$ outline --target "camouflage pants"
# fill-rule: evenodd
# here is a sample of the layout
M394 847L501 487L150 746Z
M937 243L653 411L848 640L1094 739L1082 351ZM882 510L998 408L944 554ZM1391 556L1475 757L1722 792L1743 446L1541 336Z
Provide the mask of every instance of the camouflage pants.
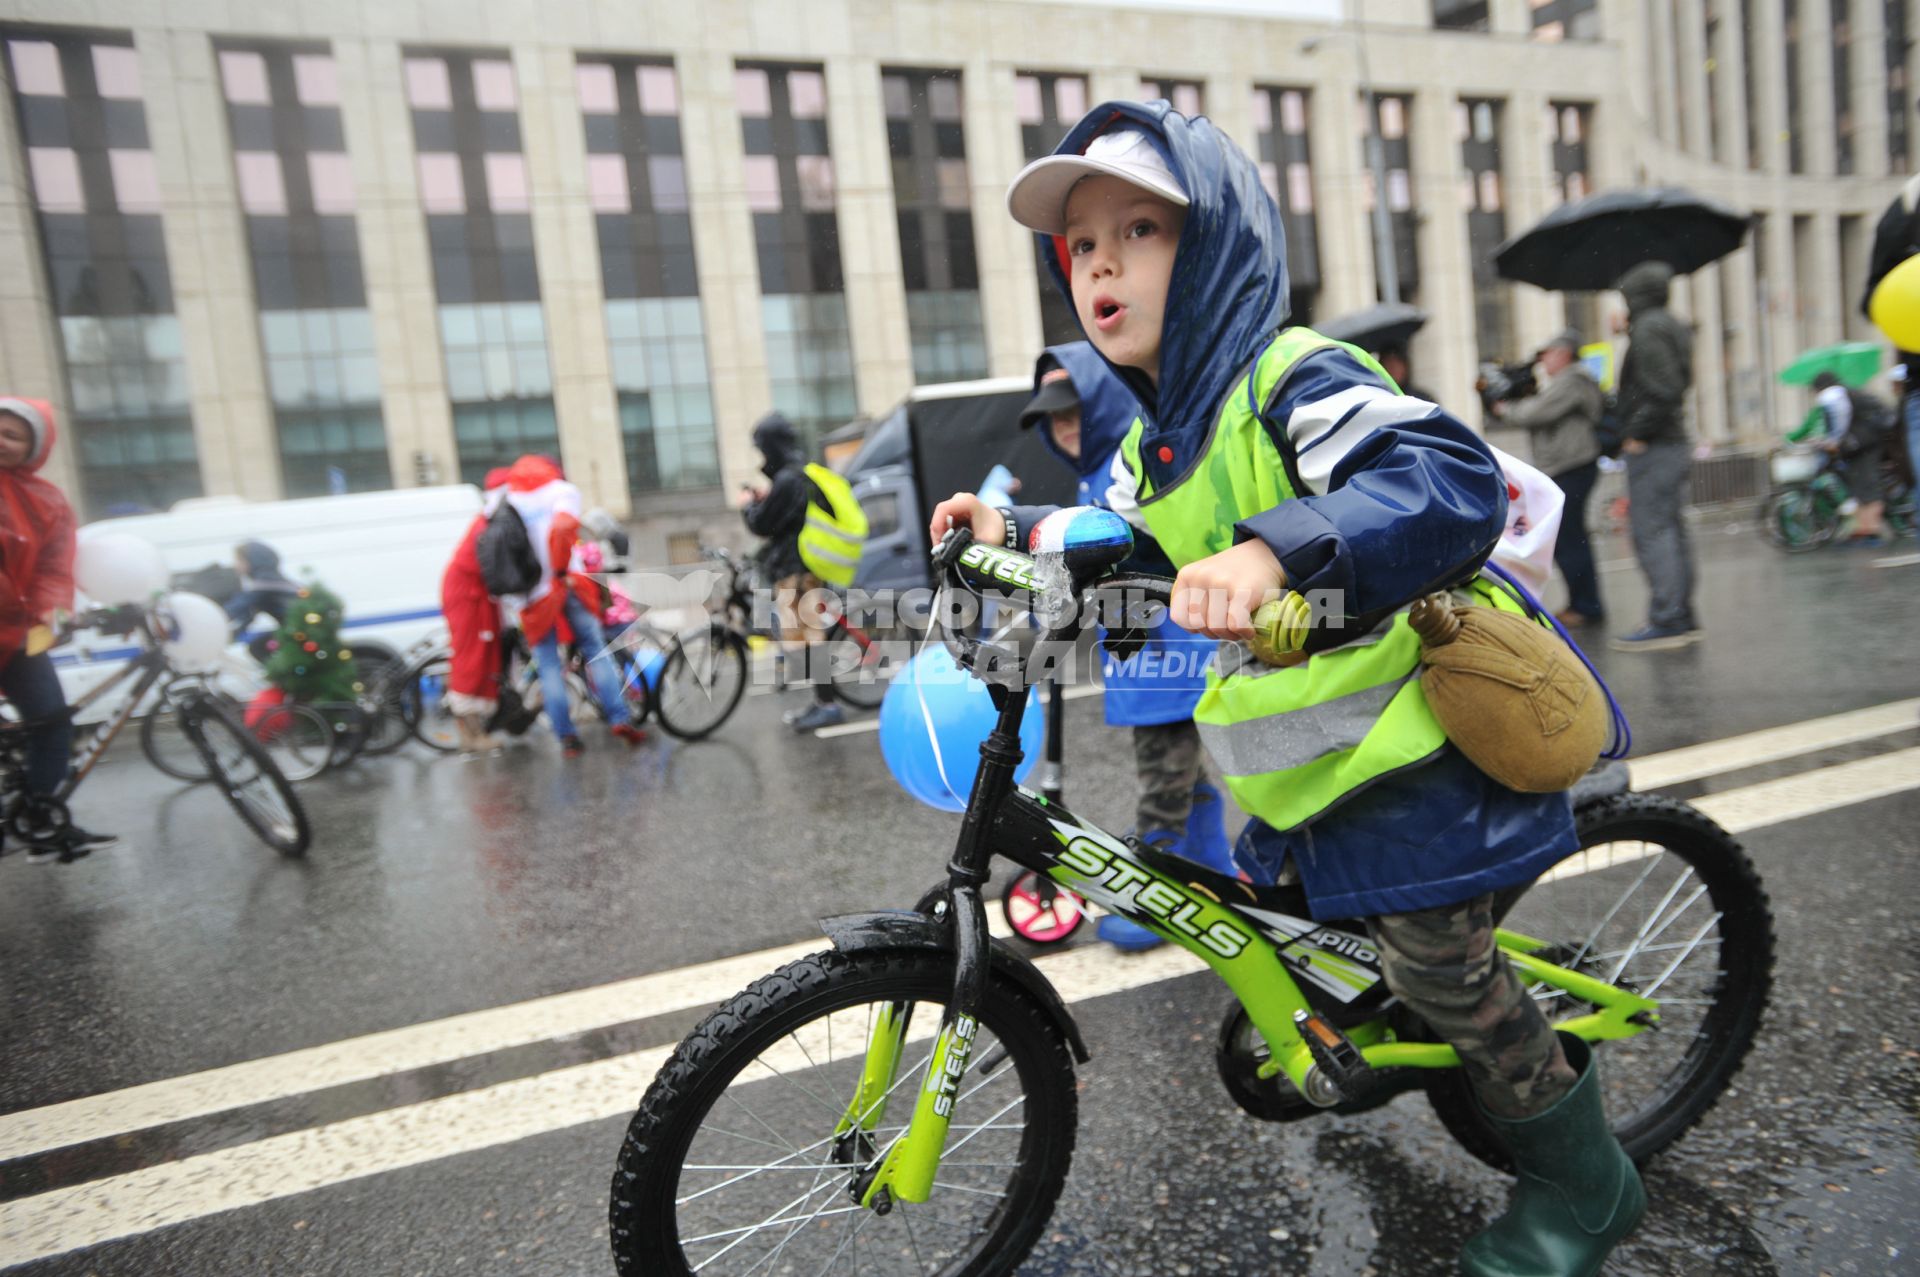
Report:
M1460 1054L1474 1092L1489 1113L1512 1120L1542 1112L1570 1090L1576 1077L1551 1026L1493 940L1492 897L1487 895L1457 905L1372 918L1368 923L1380 952L1385 979L1390 989Z
M1153 834L1184 835L1191 809L1193 788L1204 776L1203 749L1197 727L1190 719L1172 723L1136 726L1132 729L1139 793L1135 831L1143 839Z

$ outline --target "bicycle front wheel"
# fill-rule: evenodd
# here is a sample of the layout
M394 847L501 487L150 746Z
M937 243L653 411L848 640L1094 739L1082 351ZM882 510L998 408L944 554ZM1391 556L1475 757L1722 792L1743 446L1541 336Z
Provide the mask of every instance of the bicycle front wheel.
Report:
M167 776L183 781L196 783L208 780L210 774L198 749L183 727L179 710L169 701L163 700L152 708L141 722L139 737L141 750L150 763Z
M451 658L443 652L418 663L406 674L400 693L404 707L403 716L415 738L436 751L450 754L458 749L460 741L458 722L446 699L451 670Z
M182 708L182 726L199 751L214 784L247 825L272 848L286 856L302 856L310 843L310 827L302 804L259 740L220 706L203 699Z
M683 740L698 740L714 732L731 715L744 694L748 676L746 648L735 633L715 625L707 629L691 631L676 638L652 690L652 702L664 730Z
M1629 1156L1643 1162L1680 1137L1712 1107L1742 1064L1758 1030L1771 987L1774 938L1768 897L1740 843L1682 800L1625 793L1579 810L1580 851L1526 889L1501 924L1549 943L1545 959L1659 1001L1658 1024L1630 1038L1593 1044L1608 1119ZM1439 1118L1469 1151L1499 1169L1511 1169L1508 1155L1472 1097L1461 1069L1432 1073L1427 1090ZM1540 984L1531 991L1550 1021L1584 1013L1592 1008L1559 989Z
M1835 529L1830 520L1822 520L1816 496L1811 491L1803 488L1780 493L1767 506L1765 518L1767 534L1776 546L1790 553L1798 553L1817 548L1831 538Z
M336 747L334 727L327 716L309 704L284 702L256 712L250 731L262 745L278 770L290 782L300 782L317 776L330 766Z
M954 981L952 956L929 951L820 953L785 965L714 1012L682 1043L657 1076L630 1125L612 1184L611 1239L617 1270L626 1277L738 1277L772 1272L974 1277L1014 1273L1052 1213L1071 1161L1077 1113L1072 1054L1058 1026L1036 999L1008 981L992 980L932 1197L925 1203L898 1203L884 1216L863 1207L848 1195L857 1172L902 1132L915 1102ZM909 1017L899 1067L869 1137L835 1138L860 1089L867 1045L877 1017L903 1014Z

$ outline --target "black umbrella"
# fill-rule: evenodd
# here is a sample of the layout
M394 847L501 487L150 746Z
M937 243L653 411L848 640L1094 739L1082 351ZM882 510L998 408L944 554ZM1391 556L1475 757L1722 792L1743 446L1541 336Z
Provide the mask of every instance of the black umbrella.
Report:
M1610 289L1627 269L1649 259L1667 263L1678 273L1688 273L1733 252L1744 240L1750 221L1748 215L1724 203L1675 188L1609 190L1557 208L1530 229L1506 241L1494 251L1493 259L1498 275L1553 290L1590 291Z
M1381 303L1334 319L1324 324L1314 325L1315 330L1325 336L1354 345L1371 352L1406 345L1428 319L1427 313L1416 306L1403 303Z

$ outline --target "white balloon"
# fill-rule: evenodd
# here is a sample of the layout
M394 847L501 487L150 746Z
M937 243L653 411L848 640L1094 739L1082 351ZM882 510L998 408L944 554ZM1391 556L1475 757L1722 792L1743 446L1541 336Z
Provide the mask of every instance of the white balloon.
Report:
M145 603L169 584L169 572L160 551L148 541L127 533L109 533L82 539L77 549L74 574L77 585L94 602L108 606Z
M229 623L224 608L205 596L185 591L176 591L165 596L154 611L156 627L163 637L162 647L171 665L182 671L204 670L215 664L231 640Z

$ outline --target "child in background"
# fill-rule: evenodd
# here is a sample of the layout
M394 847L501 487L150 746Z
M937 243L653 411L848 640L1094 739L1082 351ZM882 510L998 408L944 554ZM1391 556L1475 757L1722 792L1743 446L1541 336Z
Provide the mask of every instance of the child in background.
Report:
M1645 1211L1639 1176L1607 1125L1587 1045L1555 1033L1493 941L1493 892L1530 881L1577 848L1568 798L1510 792L1479 771L1449 744L1426 703L1406 607L1425 594L1469 582L1487 559L1505 523L1505 482L1488 446L1435 403L1403 394L1371 356L1302 328L1289 328L1283 223L1252 162L1204 118L1188 120L1162 102L1099 105L1046 157L1023 170L1008 193L1011 214L1039 235L1042 252L1094 346L1142 406L1114 468L1106 503L1151 537L1179 570L1170 612L1182 627L1224 639L1195 718L1237 802L1253 816L1234 851L1242 870L1255 879L1298 877L1316 919L1367 915L1391 990L1458 1052L1475 1095L1522 1172L1509 1212L1469 1242L1459 1261L1467 1277L1590 1277ZM1272 669L1251 659L1252 612L1284 588L1334 600L1331 617L1310 632L1301 663ZM960 494L934 509L930 536L964 525L986 542L1014 545L1041 510L993 511Z
M1191 716L1205 684L1204 668L1214 643L1183 632L1168 619L1156 628L1142 648L1122 663L1103 651L1104 716L1108 726L1131 727L1139 792L1134 831L1141 841L1228 875L1235 873L1225 836L1224 805L1219 791L1206 779L1201 741ZM1098 506L1106 495L1108 470L1138 411L1136 402L1087 342L1050 347L1036 363L1035 396L1021 413L1020 426L1039 430L1049 450L1079 475L1079 503ZM1099 938L1123 950L1144 950L1165 942L1152 930L1115 914L1099 919Z

